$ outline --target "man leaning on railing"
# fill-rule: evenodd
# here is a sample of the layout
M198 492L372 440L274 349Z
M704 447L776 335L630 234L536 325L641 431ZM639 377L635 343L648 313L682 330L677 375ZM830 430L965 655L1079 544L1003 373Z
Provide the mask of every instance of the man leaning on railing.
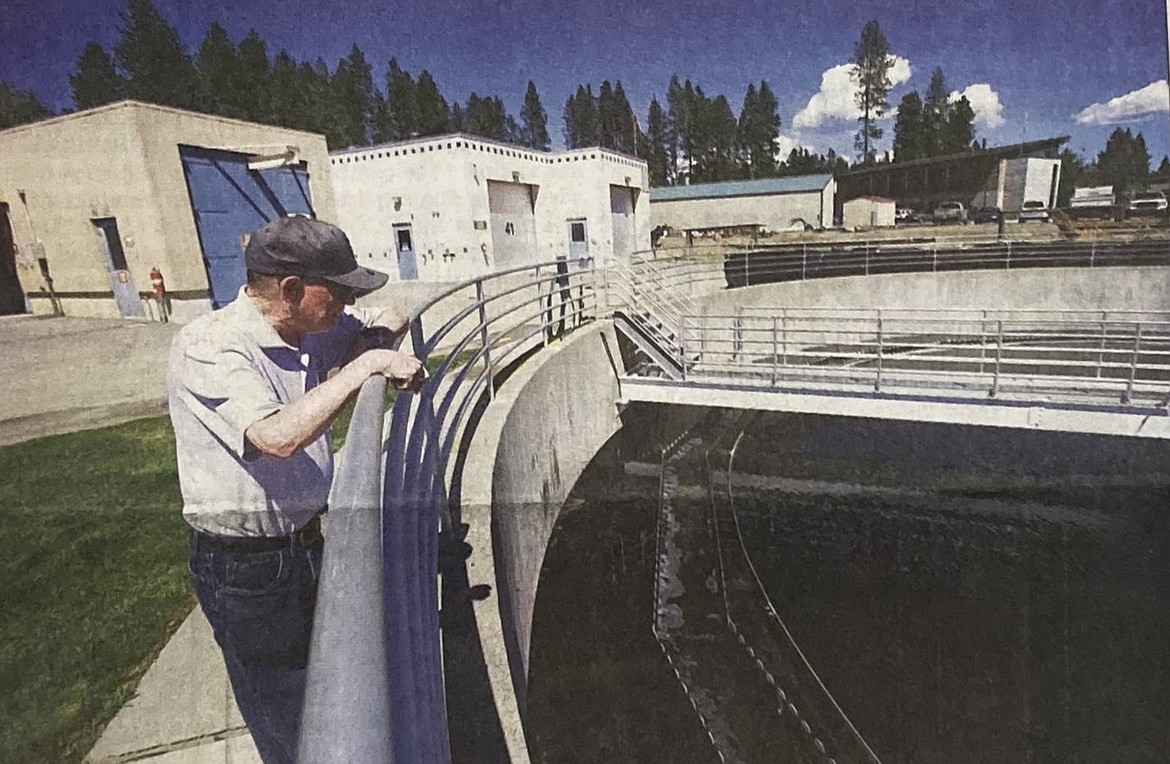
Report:
M341 409L367 378L380 373L401 389L419 389L427 374L417 358L394 350L408 323L394 308L376 313L349 308L356 298L384 286L386 275L358 266L347 236L333 225L300 217L276 219L253 234L246 248L247 284L231 305L187 325L175 338L168 369L169 409L175 433L184 517L192 527L189 569L196 595L221 647L239 709L266 764L295 761L322 547L320 524L334 473L329 428Z

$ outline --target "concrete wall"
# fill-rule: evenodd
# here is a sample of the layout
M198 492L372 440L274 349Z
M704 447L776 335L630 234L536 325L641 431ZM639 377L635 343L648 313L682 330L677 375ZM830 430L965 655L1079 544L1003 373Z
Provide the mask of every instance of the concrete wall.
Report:
M527 363L504 384L477 427L466 465L462 485L462 521L471 525L467 539L473 550L468 563L468 583L492 585L493 596L476 604L475 617L498 720L512 761L527 760L522 724L533 611L543 556L561 507L580 474L599 449L621 426L617 406L619 387L614 365L622 362L611 322L601 322L571 334L564 342L555 344ZM479 760L497 760L484 750Z
M634 210L637 241L649 249L648 173L644 162L599 148L547 153L461 135L450 135L335 153L330 160L341 228L348 232L360 262L398 278L397 256L391 228L396 224L411 224L420 280L448 282L472 278L497 268L490 224L487 182L522 183L535 187L535 247L528 257L529 262L549 261L568 254L568 219L586 219L590 254L603 259L613 255L614 239L610 202L610 185L634 189L637 199Z
M823 279L767 285L717 292L700 299L707 313L732 313L736 307L838 308L980 309L995 310L1133 310L1170 311L1170 267L1117 267L1092 269L1064 268L877 275Z
M25 249L39 238L67 315L118 317L99 236L92 218L116 217L131 277L138 292L150 291L149 270L157 265L163 272L179 318L208 310L207 280L178 149L181 144L249 153L262 147L295 146L309 167L312 198L319 217L331 221L335 216L325 142L322 136L133 102L120 103L0 132L0 201L8 203L16 244ZM24 291L32 293L33 312L48 313L51 307L40 291L42 280L35 264L23 259L19 274ZM18 188L26 191L27 207L19 199Z
M652 227L667 225L677 229L688 229L761 224L770 230L784 230L797 217L815 227L828 227L832 222L834 183L821 192L809 192L761 196L655 201L650 205Z

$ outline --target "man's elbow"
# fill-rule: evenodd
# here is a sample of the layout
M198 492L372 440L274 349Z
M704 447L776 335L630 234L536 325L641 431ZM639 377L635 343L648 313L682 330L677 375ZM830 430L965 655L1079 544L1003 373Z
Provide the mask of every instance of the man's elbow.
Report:
M265 455L281 459L291 458L303 448L303 444L297 439L289 437L282 437L275 433L268 432L262 427L258 428L254 425L246 430L244 434L245 438L256 450Z

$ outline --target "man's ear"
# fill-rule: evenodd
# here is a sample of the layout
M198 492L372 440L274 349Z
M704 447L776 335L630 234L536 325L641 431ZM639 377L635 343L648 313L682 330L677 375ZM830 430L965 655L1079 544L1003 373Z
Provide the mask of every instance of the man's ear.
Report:
M299 304L303 298L305 289L304 280L299 276L293 275L282 278L279 283L281 297L284 302L291 304Z

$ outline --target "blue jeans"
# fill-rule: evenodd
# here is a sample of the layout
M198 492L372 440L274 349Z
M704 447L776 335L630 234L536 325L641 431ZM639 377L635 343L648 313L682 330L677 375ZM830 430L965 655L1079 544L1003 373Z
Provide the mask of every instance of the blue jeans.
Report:
M201 534L192 533L189 568L196 595L222 651L237 705L265 764L291 764L295 763L304 694L306 672L323 542L319 539L308 547L292 546L272 551L239 551Z

